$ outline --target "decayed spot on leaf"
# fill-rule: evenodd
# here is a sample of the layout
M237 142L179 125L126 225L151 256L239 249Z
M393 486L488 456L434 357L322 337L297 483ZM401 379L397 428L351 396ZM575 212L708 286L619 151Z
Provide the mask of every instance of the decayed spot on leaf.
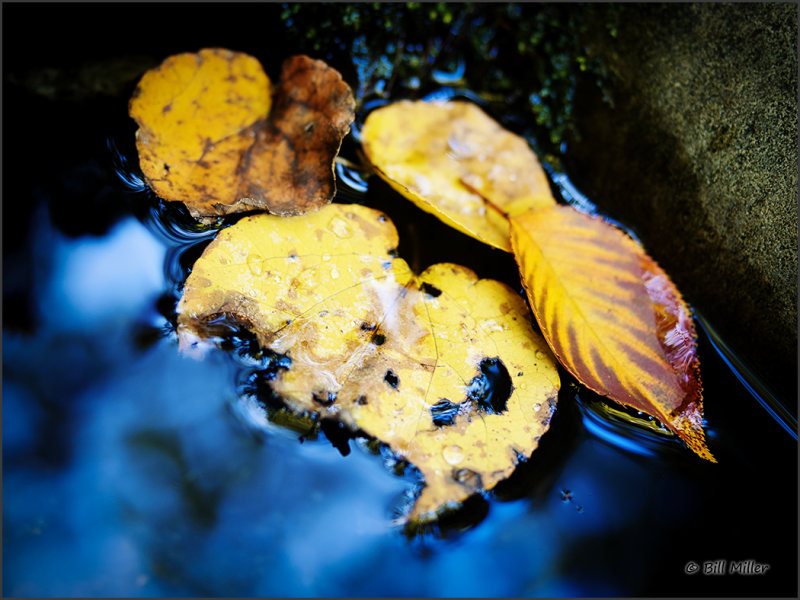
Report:
M569 372L590 389L659 419L701 457L716 462L705 444L701 388L694 327L689 311L680 294L664 272L634 240L609 223L566 206L559 206L548 210L528 212L511 219L511 237L515 255L532 308L542 331L554 353Z
M466 102L437 103L420 101L399 101L369 113L362 130L362 143L365 154L376 170L389 184L420 207L456 229L490 245L511 252L506 215L516 215L529 210L555 205L546 176L534 153L524 139L504 129L474 104Z
M130 100L129 111L138 124L137 145L141 168L149 185L164 200L184 202L194 217L209 217L262 208L280 214L301 214L329 203L335 193L334 160L354 118L354 98L339 73L321 61L298 55L284 61L282 76L273 102L271 84L258 60L245 54L222 49L204 49L197 53L180 54L167 58L160 66L145 73Z
M268 383L290 408L335 420L378 439L422 471L426 483L408 519L433 520L441 508L458 503L477 492L490 489L536 448L541 435L548 429L560 384L553 356L543 339L532 329L524 300L504 283L479 279L471 270L452 264L434 265L416 277L402 259L393 257L398 235L392 223L381 213L362 206L332 204L312 214L287 218L264 215L248 217L221 231L194 265L178 307L179 337L185 350L223 315L248 326L264 348L288 357L288 368L280 369Z
M283 215L302 214L328 204L335 194L334 160L354 118L355 102L351 91L338 72L321 61L302 56L294 56L285 61L272 112L269 119L257 134L256 141L244 163L244 175L238 192L241 197L264 203L271 213Z

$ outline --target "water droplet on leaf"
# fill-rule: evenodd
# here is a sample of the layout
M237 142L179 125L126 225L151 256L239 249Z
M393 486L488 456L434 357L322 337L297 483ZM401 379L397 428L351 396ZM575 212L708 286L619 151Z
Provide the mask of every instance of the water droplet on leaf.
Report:
M353 230L348 222L344 219L337 215L331 219L331 220L328 224L328 230L341 239L346 239L352 237L353 233Z
M253 275L259 275L262 273L263 265L263 260L260 256L256 255L252 255L248 257L247 262L248 268Z
M446 446L443 450L443 456L446 462L452 466L458 465L464 458L464 453L461 447L457 445L452 445L450 446Z

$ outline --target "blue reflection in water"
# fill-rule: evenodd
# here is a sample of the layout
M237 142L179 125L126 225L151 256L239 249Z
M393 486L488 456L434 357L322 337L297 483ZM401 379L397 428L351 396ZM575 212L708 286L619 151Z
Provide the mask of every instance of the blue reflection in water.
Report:
M114 139L109 137L106 143L107 147L112 159L115 173L122 183L132 192L138 192L142 193L148 190L147 184L143 181L140 170L133 166L131 159L119 150Z
M69 240L51 229L44 218L33 234L43 258L37 279L40 328L34 336L4 331L4 554L4 594L25 596L300 595L505 595L555 593L589 594L617 588L606 583L569 582L558 563L567 545L582 536L580 527L590 522L588 491L586 515L562 505L554 488L535 510L528 500L494 503L484 523L448 541L425 537L407 541L393 522L393 510L410 483L387 472L380 458L359 448L344 459L325 441L299 443L297 436L264 431L263 421L243 414L235 386L237 366L223 351L213 351L201 362L180 356L172 333L148 347L136 346L134 333L141 322L160 326L152 303L164 286L165 243L132 218L121 221L104 237ZM578 490L591 489L572 476L568 484ZM602 518L590 529L608 525L614 521ZM482 557L482 569L472 568L476 556Z
M359 446L344 458L325 440L300 442L297 436L266 421L261 406L237 395L238 364L216 349L200 362L181 356L165 318L155 310L155 299L178 279L178 249L205 241L214 231L186 231L150 218L146 226L131 218L122 220L103 237L70 239L54 231L43 214L32 232L31 246L36 252L37 331L33 334L3 331L3 594L18 596L622 596L645 589L669 535L653 535L654 525L667 532L698 507L706 465L689 468L673 458L689 454L676 440L642 426L617 421L584 398L562 397L553 425L536 452L552 459L533 469L514 495L489 494L489 512L480 524L440 540L429 535L406 541L392 517L411 483L388 472L381 459ZM143 324L162 333L149 345L136 341Z
M97 322L138 313L164 288L163 267L165 248L153 235L135 219L129 218L120 222L102 239L84 237L73 241L57 234L53 238L53 271L39 297L40 312L47 326L72 329L97 327Z
M597 213L597 206L587 198L583 193L579 191L566 174L555 170L545 163L544 167L551 179L557 186L562 197L566 202L584 212L595 214Z
M731 372L747 391L761 406L773 420L777 423L796 441L798 440L797 425L797 419L771 392L736 356L720 337L708 321L701 315L697 314L696 319L702 330L708 338L709 342Z
M584 420L584 424L588 432L625 451L644 456L655 456L656 452L633 440L620 432L616 432L611 428L603 425L595 415L590 415L587 411L587 415Z
M439 69L434 69L432 72L432 79L441 85L453 85L458 83L462 83L466 70L466 63L463 59L459 59L454 69L450 72Z
M354 201L363 200L368 188L367 179L369 175L365 170L354 165L337 162L335 166L335 170L337 178L337 192L349 200Z
M22 452L36 443L38 426L41 418L41 410L37 407L35 395L22 384L4 380L2 390L2 406L3 414L7 417L2 420L2 430L3 450L4 454L13 454L17 452Z
M14 552L5 554L6 591L12 594L61 595L130 594L134 595L211 594L280 595L286 593L325 594L326 572L369 552L376 538L394 537L387 508L405 484L385 471L375 458L359 452L345 460L324 443L299 445L297 439L275 438L259 444L226 407L232 399L232 368L226 356L213 352L202 363L178 356L174 344L165 341L140 357L131 357L72 401L82 407L83 421L71 431L70 442L76 451L63 470L15 468L6 469L4 512L6 539L13 541ZM123 542L128 551L120 553L118 546ZM43 578L42 559L48 567Z
M468 100L482 106L486 105L488 102L477 94L466 88L459 88L443 87L425 95L422 99L428 102L440 102L464 100Z

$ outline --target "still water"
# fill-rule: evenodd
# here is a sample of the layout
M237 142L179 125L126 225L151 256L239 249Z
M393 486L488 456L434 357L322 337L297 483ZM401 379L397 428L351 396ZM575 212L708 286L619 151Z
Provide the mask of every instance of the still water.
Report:
M762 384L747 376L705 327L698 327L709 446L720 462L716 466L700 460L650 419L611 407L563 374L563 389L551 427L531 459L491 493L470 502L462 512L420 534L407 536L397 521L416 481L393 473L392 457L376 453L366 444L352 439L341 452L321 434L314 440L273 422L245 383L254 366L236 352L217 348L200 361L178 354L173 308L189 268L216 231L195 229L183 211L162 204L139 185L129 123L123 109L98 128L107 131L101 144L76 144L71 155L48 175L49 185L20 179L13 186L29 204L13 211L4 196L2 433L3 437L3 596L797 596L797 441L788 417ZM434 262L452 261L521 289L513 258L454 232L401 198L382 182L340 164L338 202L360 202L386 211L400 230L400 254L418 272ZM689 562L752 560L770 567L762 575L705 575L686 568ZM585 210L598 210L554 166L546 165L557 195ZM480 99L444 86L434 96ZM344 144L341 155L357 164L354 139Z

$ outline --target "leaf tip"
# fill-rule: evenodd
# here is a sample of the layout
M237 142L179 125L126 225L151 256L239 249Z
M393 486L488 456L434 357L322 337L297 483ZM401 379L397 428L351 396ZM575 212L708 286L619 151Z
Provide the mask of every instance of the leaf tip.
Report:
M696 400L694 399L678 412L677 416L670 421L669 426L688 447L700 457L713 463L718 462L706 445L705 434L703 423L703 417L702 400L698 389Z

